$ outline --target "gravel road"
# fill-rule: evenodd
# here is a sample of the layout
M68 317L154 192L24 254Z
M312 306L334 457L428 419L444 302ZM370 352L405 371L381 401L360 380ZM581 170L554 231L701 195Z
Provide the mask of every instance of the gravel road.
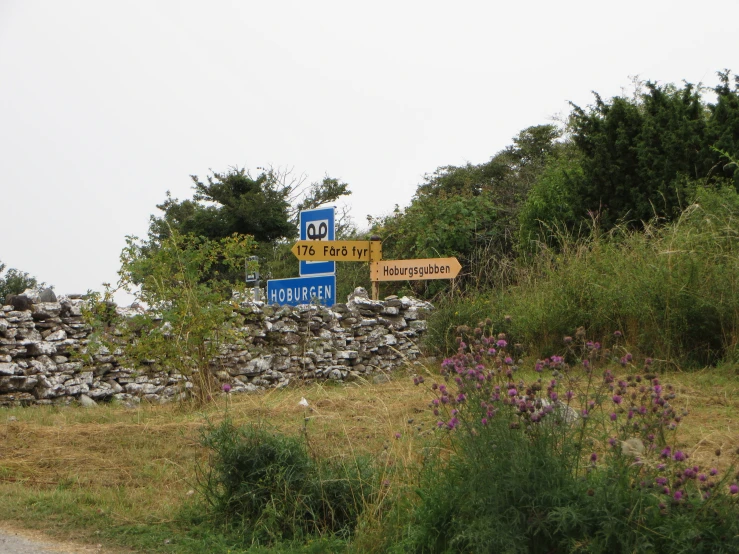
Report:
M28 530L22 530L2 524L0 524L0 554L102 554L104 550L99 546L90 546L71 543L64 543L55 541L46 537L40 533Z

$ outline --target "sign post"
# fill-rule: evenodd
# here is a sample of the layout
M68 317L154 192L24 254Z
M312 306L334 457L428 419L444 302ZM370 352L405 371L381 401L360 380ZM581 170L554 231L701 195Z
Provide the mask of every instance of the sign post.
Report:
M374 263L379 263L382 259L382 244L381 240L379 236L373 235L371 238L370 244L375 246L374 251L379 253L379 255L375 257L373 255L371 262L371 268ZM372 278L372 271L370 272L371 282L371 298L376 301L379 300L379 288L380 290L379 280Z
M444 279L453 279L460 273L461 265L456 258L441 258L406 260L382 260L382 243L380 237L372 236L370 240L335 240L335 222L334 207L301 211L300 216L300 240L293 245L291 251L300 261L300 278L269 280L267 284L267 302L292 305L304 304L317 301L323 304L332 305L336 303L336 289L335 262L366 262L370 264L371 295L373 300L379 300L380 281Z
M300 211L300 241L333 241L335 238L335 207L308 210ZM335 263L332 258L328 258L321 261L310 261L315 259L306 258L300 261L300 275L303 276L325 274L335 274Z
M257 256L249 256L245 262L245 283L252 283L252 299L259 302L259 280L260 276Z
M336 240L334 241L324 241L317 243L314 241L297 241L290 251L301 261L350 261L367 262L381 259L381 244L371 241L358 241Z
M371 281L425 280L434 279L451 279L456 277L461 269L461 265L456 258L434 258L430 259L400 260L386 260L371 263Z
M336 275L318 275L312 276L284 279L275 279L267 281L267 300L268 304L293 305L308 304L315 302L329 306L336 304Z

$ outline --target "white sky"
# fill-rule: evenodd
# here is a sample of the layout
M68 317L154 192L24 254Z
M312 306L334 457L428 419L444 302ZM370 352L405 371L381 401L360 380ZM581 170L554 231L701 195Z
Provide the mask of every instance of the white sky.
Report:
M595 0L495 2L372 1L146 1L0 0L0 261L34 275L64 293L100 290L102 282L115 282L125 235L145 236L149 218L168 190L181 199L191 196L189 176L244 165L256 174L258 166L291 167L316 182L326 174L349 182L351 214L361 227L367 214L380 215L407 204L424 174L444 165L483 162L510 143L517 131L568 111L567 100L586 106L594 89L606 98L620 93L634 75L663 82L716 83L715 71L730 68L739 73L738 0L599 2Z

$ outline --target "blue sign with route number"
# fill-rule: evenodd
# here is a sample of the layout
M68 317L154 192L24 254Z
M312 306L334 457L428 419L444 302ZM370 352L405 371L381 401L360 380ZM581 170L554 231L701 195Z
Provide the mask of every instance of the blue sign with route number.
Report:
M267 280L267 303L293 306L315 302L328 306L336 305L336 275L321 275L286 279Z
M306 210L300 212L300 240L335 240L335 207ZM327 274L335 274L335 261L320 261L316 262L306 261L300 261L300 276Z

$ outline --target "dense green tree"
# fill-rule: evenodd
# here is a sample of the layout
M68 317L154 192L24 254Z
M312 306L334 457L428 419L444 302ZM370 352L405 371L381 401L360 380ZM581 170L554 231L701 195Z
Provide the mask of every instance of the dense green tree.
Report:
M730 71L719 72L719 84L713 89L717 99L716 103L708 105L710 116L708 120L706 131L706 139L703 152L710 166L709 172L732 179L735 187L739 192L739 169L736 164L731 162L730 157L739 158L739 75L733 75L734 86L730 86L732 78ZM729 154L724 157L721 152Z
M583 179L578 181L575 195L578 199L581 219L589 217L589 213L598 214L602 227L608 230L621 220L635 226L655 217L669 220L676 216L688 202L695 183L709 184L723 179L726 162L713 148L735 149L739 142L739 84L730 89L728 72L720 75L721 84L714 89L718 99L715 104L706 104L701 97L702 89L686 82L682 87L645 82L643 91L638 91L634 98L616 97L606 102L596 93L594 105L586 109L574 105L571 117L572 141L580 151Z
M6 270L6 264L0 262L0 300L0 304L4 303L6 296L12 294L19 294L29 288L33 289L43 285L43 283L39 283L36 278L27 273L14 268L10 268ZM2 275L3 271L6 274Z
M565 143L559 150L558 155L550 157L537 178L519 212L519 220L520 246L523 251L534 251L541 243L551 246L556 246L559 240L583 223L581 216L583 212L581 202L576 192L582 185L583 173L579 151L570 143Z
M351 193L346 183L328 176L319 182L307 184L302 176L294 177L291 172L259 168L259 175L253 176L244 168L231 168L225 173L212 172L204 182L192 174L194 194L192 199L180 201L168 193L164 202L157 207L163 214L151 217L148 240L141 245L143 256L152 255L174 231L185 237L213 240L220 240L237 234L251 236L256 240L255 252L262 261L260 271L263 276L288 277L297 272L297 262L282 241L297 237L299 212L335 201ZM243 279L243 273L217 263L212 265L207 278L229 279L235 282ZM339 222L340 230L347 225L348 217L342 217Z
M498 153L487 162L478 165L452 166L440 167L419 186L410 205L404 210L397 208L393 214L373 221L373 231L383 238L383 256L387 259L400 259L456 256L463 265L462 273L467 281L483 287L500 278L495 265L514 254L518 235L518 211L529 190L544 167L547 158L560 148L557 141L561 133L554 125L541 125L524 129L513 140L513 144ZM442 283L417 283L415 292L429 294L447 286Z

